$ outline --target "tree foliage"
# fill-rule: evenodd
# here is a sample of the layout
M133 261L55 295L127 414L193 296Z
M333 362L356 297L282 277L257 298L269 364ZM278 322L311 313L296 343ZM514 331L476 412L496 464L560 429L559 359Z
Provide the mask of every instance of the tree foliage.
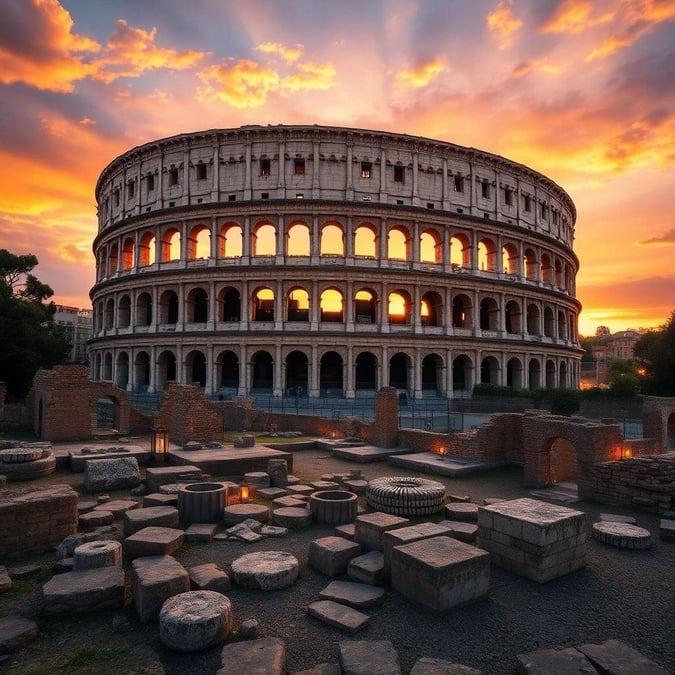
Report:
M39 263L35 255L15 255L5 249L0 249L0 346L0 380L6 383L8 396L21 399L28 393L34 376L39 368L48 368L65 361L71 349L71 345L63 329L54 322L56 307L53 302L46 302L53 294L52 289L33 275L32 270Z
M660 396L675 396L675 311L673 311L669 319L659 330L650 332L641 337L635 347L635 355L644 372L642 389L642 393Z

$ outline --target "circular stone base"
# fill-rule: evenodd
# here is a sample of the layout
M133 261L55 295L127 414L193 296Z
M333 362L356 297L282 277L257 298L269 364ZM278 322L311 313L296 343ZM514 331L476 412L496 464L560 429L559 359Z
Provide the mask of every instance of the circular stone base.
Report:
M432 514L440 511L444 508L446 488L443 484L433 480L415 477L384 477L369 481L366 493L368 506L375 510L394 515L405 516L419 516Z
M56 468L56 457L51 450L41 450L41 458L29 461L24 461L12 463L2 463L1 468L1 473L6 475L8 481L22 481L53 474Z
M160 640L166 646L179 652L197 652L222 643L231 632L231 602L225 595L212 591L190 591L173 596L164 602L159 615L160 629Z
M231 567L231 576L235 583L242 587L263 590L274 590L291 586L297 579L299 568L298 560L291 554L279 551L263 551L244 555L233 561Z
M274 510L272 514L272 520L274 525L291 529L301 529L311 524L312 520L312 513L309 509L300 507L282 507Z
M251 518L265 524L269 523L269 508L265 505L250 503L244 503L225 507L223 511L223 518L224 524L229 526L237 524Z
M638 549L644 549L652 547L651 533L647 530L630 524L617 522L602 521L594 523L592 528L594 538L603 543L621 548Z
M120 542L115 540L99 540L81 544L75 548L73 556L73 570L81 570L122 565L122 546Z

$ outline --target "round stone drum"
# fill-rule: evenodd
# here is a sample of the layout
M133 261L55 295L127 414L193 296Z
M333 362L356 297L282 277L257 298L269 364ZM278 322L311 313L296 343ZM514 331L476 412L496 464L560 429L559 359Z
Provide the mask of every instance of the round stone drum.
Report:
M428 479L413 477L385 477L372 480L368 484L366 492L367 503L369 507L375 510L394 515L405 516L421 516L437 513L443 509L445 502L446 487L439 482Z
M181 485L178 490L178 508L180 521L187 523L216 523L222 518L222 513L226 502L227 490L223 484L215 482L203 482Z
M310 497L310 507L313 517L316 522L328 524L339 524L350 523L354 521L357 515L358 507L358 499L356 494L345 490L324 490L313 493Z

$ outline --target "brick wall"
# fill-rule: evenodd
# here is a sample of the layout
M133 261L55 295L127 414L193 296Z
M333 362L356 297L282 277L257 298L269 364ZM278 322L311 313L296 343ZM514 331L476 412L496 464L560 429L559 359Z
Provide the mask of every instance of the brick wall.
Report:
M69 485L55 485L50 487L34 489L3 490L0 494L0 560L20 558L50 550L66 537L77 532L78 520L78 495Z

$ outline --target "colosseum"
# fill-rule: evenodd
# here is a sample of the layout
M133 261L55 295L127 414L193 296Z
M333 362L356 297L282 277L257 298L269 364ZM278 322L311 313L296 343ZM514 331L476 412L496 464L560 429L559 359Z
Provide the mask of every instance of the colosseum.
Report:
M92 380L113 382L130 392L161 393L167 382L198 383L208 396L369 397L388 384L410 399L467 397L478 382L519 388L578 387L581 350L577 338L579 303L574 295L578 260L573 250L576 209L569 195L555 182L526 166L477 149L405 134L324 126L251 126L183 134L147 143L118 156L102 172L97 184L98 232L93 243L97 278L90 294L94 309L94 336L90 343Z

